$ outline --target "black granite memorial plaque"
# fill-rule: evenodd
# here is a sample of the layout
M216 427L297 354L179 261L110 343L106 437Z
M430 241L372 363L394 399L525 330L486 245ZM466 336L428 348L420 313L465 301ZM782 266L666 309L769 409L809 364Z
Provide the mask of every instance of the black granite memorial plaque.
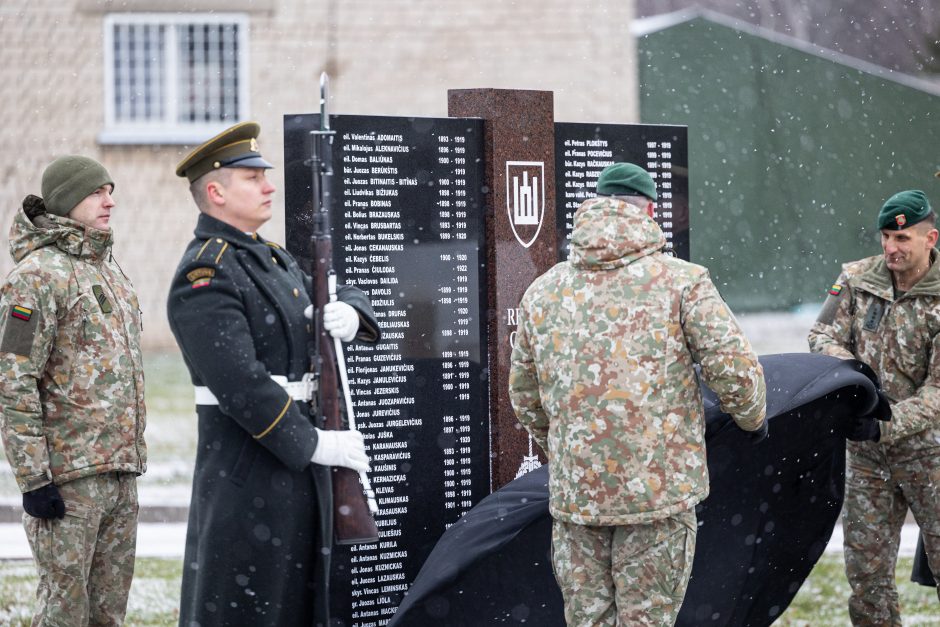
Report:
M378 346L355 343L346 348L346 359L359 428L365 436L372 466L371 482L378 496L380 541L366 546L334 547L330 607L337 625L365 627L386 624L441 533L490 491L490 438L487 412L484 219L482 181L483 121L457 118L442 119L331 115L334 131L331 231L333 236L334 262L340 282L359 287L369 296L384 334ZM308 269L310 261L310 169L305 163L308 131L319 128L319 115L289 115L285 117L285 188L287 247Z
M658 196L654 216L667 238L667 249L680 258L689 260L689 199L687 127L667 125L555 123L556 203L559 259L566 259L574 214L582 201L594 195L598 176L605 167L616 162L631 162L646 168L656 183Z

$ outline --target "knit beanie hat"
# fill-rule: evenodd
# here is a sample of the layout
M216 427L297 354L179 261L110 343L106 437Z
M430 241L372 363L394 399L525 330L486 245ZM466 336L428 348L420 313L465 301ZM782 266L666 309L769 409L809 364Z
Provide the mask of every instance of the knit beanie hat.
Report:
M65 216L87 196L100 187L107 185L114 187L113 179L103 166L91 158L75 155L66 155L56 159L43 171L41 189L44 203L48 212L59 216Z

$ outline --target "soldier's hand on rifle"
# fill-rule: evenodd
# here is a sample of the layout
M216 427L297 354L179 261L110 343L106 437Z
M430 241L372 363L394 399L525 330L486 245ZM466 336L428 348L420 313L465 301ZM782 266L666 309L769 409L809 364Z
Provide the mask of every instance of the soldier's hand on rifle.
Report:
M65 505L58 489L54 484L49 484L23 494L23 507L26 513L31 516L42 519L63 518L65 514Z
M318 436L318 442L311 461L317 464L329 466L341 466L353 469L358 472L368 472L370 468L368 458L365 452L363 435L358 430L326 430L316 429Z
M353 307L341 301L334 301L324 305L324 329L334 337L348 343L354 339L359 328L360 322L359 315ZM313 313L313 305L307 307L304 313L308 319L312 319Z

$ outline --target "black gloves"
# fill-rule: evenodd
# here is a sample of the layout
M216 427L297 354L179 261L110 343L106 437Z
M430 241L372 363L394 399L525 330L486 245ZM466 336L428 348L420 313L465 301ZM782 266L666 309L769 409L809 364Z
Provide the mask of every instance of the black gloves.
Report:
M747 431L745 432L753 445L767 439L769 432L769 425L766 416L760 428L754 431Z
M892 417L892 411L889 397L880 389L877 390L878 398L878 402L876 407L868 414L864 417L885 421L890 421Z
M843 434L846 439L853 441L869 441L876 442L880 441L881 431L879 421L891 421L892 413L889 397L882 390L878 389L877 394L878 399L874 407L869 410L865 415L851 419L843 430Z
M23 507L27 514L40 519L63 518L65 514L65 505L57 487L53 484L49 484L23 494Z
M866 416L852 419L845 428L844 433L845 438L852 441L866 441L879 442L881 433L879 422L877 418Z

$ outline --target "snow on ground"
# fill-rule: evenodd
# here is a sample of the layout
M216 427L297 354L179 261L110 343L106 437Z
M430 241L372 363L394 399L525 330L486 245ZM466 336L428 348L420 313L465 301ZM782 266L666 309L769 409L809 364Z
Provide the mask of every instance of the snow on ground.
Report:
M184 548L186 527L186 523L140 523L138 533L137 555L141 557L182 557ZM0 527L0 559L21 559L32 558L22 525L18 523L2 523ZM899 554L904 557L913 556L916 549L918 530L917 525L908 523L903 526ZM843 536L841 524L837 524L826 549L826 553L842 553Z

